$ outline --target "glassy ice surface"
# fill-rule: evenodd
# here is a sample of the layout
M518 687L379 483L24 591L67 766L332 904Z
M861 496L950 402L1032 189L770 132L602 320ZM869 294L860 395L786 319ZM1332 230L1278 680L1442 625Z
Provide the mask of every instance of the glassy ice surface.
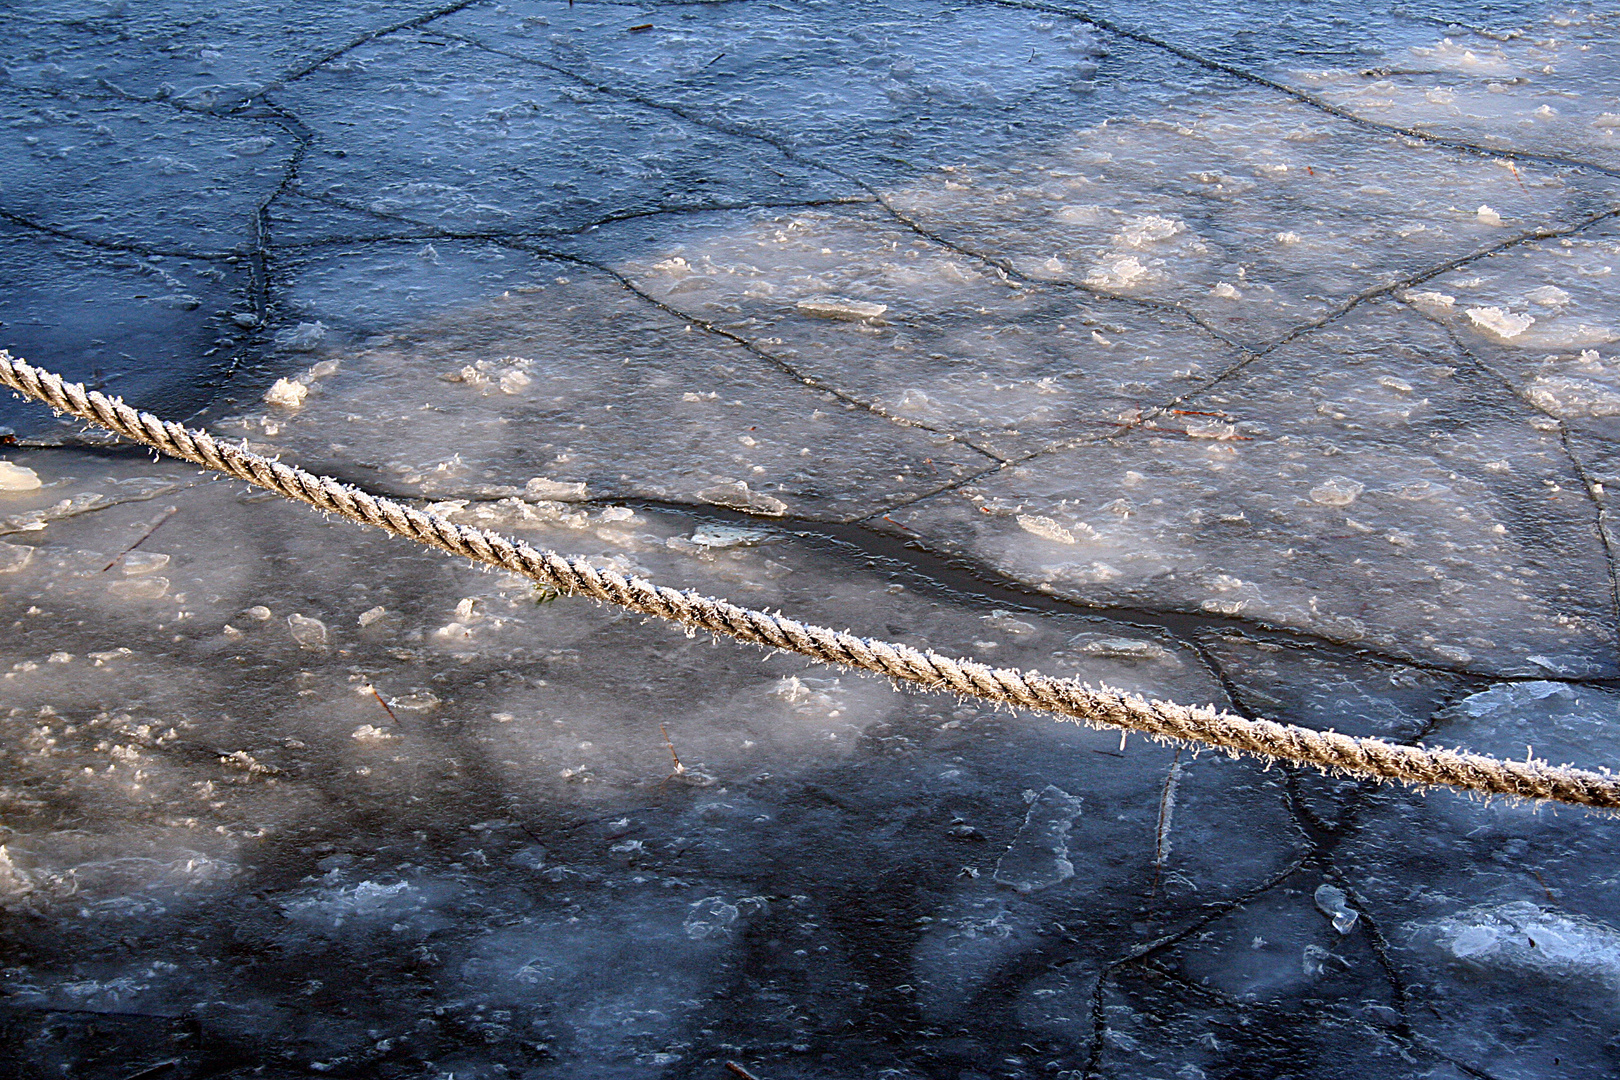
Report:
M1613 486L1620 478L1620 12L1612 4L1194 5L722 3L170 4L59 1L0 15L0 347L150 409L467 521L668 583L887 639L1348 733L1602 767L1620 760ZM0 1076L725 1077L1033 1077L1610 1077L1620 1070L1620 862L1611 818L1323 777L955 701L681 632L491 574L129 450L8 397L0 419Z

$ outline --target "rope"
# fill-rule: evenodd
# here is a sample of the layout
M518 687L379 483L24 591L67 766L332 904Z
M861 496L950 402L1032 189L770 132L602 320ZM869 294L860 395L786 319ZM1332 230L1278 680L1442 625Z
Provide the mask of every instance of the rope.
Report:
M1229 752L1311 766L1321 770L1425 787L1443 785L1475 792L1561 802L1597 808L1620 809L1620 776L1556 766L1537 760L1502 760L1467 752L1402 745L1374 738L1361 738L1139 697L1116 689L983 664L802 623L778 614L744 608L690 591L678 591L446 519L214 440L209 434L165 421L30 365L0 349L0 381L30 398L170 455L424 545L516 573L567 594L586 596L637 612L773 649L796 652L826 664L869 671L931 690L1053 713L1074 721L1141 732L1155 738L1213 745Z

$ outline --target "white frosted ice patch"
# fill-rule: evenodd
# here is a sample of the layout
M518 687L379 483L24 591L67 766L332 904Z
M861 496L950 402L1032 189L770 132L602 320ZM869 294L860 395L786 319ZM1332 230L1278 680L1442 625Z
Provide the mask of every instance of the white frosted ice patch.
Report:
M1510 340L1521 335L1537 321L1532 315L1515 313L1496 306L1467 308L1465 313L1473 325L1492 334L1501 339Z
M292 379L282 378L276 381L265 394L264 400L269 404L289 409L297 409L301 407L309 392L309 387L305 384Z
M1415 928L1416 934L1427 935L1454 960L1475 969L1513 976L1537 975L1561 982L1595 985L1610 993L1620 993L1620 931L1603 922L1521 901L1469 908L1427 927Z
M1548 376L1536 378L1525 386L1524 393L1536 406L1555 416L1564 417L1599 417L1620 415L1620 388L1603 385L1593 380L1566 376Z

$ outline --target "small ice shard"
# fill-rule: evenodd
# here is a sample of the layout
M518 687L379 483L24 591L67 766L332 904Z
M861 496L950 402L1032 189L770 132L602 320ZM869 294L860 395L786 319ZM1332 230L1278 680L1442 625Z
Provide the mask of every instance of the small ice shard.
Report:
M147 599L157 599L166 595L170 585L169 579L162 577L144 577L131 580L116 581L108 587L108 593L120 599L130 600Z
M254 136L233 143L227 148L231 154L239 157L256 156L264 153L276 145L277 140L269 136Z
M1087 523L1079 522L1068 528L1048 517L1037 515L1018 515L1016 521L1021 528L1034 535L1050 541L1073 545L1084 539L1091 539L1095 537L1095 532Z
M1330 884L1323 884L1315 891L1314 900L1317 907L1331 919L1334 928L1340 935L1347 935L1355 926L1359 918L1359 913L1348 907L1346 894L1340 889Z
M878 323L888 308L885 304L853 300L840 297L822 296L801 300L796 303L796 309L802 313L816 317L836 320Z
M1537 321L1533 316L1516 314L1505 311L1501 307L1491 306L1466 309L1466 314L1475 325L1505 340L1509 340L1521 334Z
M1550 307L1561 307L1567 305L1571 300L1571 295L1566 291L1554 285L1546 285L1527 291L1525 297L1538 305Z
M20 492L34 490L42 487L42 483L35 471L30 468L16 465L0 458L0 492Z
M700 546L715 549L722 549L756 545L769 538L771 534L764 530L712 524L698 527L691 536L691 542Z
M1015 618L1010 612L999 609L993 609L989 615L981 617L984 622L997 629L1019 636L1037 633L1037 628L1034 624Z
M1149 270L1134 255L1107 261L1092 271L1086 278L1086 283L1094 287L1105 288L1123 288L1132 286L1146 279L1149 275Z
M287 620L292 637L303 649L321 649L327 644L327 627L322 621L295 613L288 616Z
M273 614L269 607L262 605L256 605L245 609L244 613L255 620L262 621L268 620Z
M699 940L728 934L740 915L738 907L725 901L722 897L707 897L691 904L691 909L683 924L684 931L691 940Z
M1056 219L1065 223L1076 224L1094 224L1102 220L1104 216L1104 212L1102 208L1094 204L1088 205L1071 205L1060 208L1054 215Z
M1437 291L1427 290L1406 293L1406 300L1416 306L1421 310L1432 312L1438 312L1450 309L1455 303L1455 297Z
M366 627L382 618L386 613L386 609L381 606L374 606L361 614L357 620L360 626Z
M1493 226L1501 226L1503 221L1499 213L1487 205L1481 205L1476 212L1476 218L1482 223Z
M297 352L310 352L318 348L325 335L326 329L324 323L317 321L312 323L308 322L299 322L296 327L278 332L275 336L276 345L287 350Z
M265 395L264 400L269 404L281 406L290 409L297 409L301 407L309 391L308 386L298 381L282 378L276 381Z
M1364 485L1354 480L1340 476L1336 476L1311 489L1310 496L1312 501L1325 506L1346 506L1354 502L1365 489Z
M718 484L695 493L697 498L708 503L742 511L770 516L783 516L788 510L787 504L773 497L750 491L746 482L737 481Z
M120 563L120 567L125 575L133 577L155 572L167 566L171 559L168 554L139 551L131 551L124 555Z
M1168 650L1154 643L1135 639L1111 637L1090 641L1078 650L1089 655L1117 659L1140 660L1154 660L1169 656Z
M1241 292L1234 286L1227 282L1222 281L1217 283L1211 291L1209 295L1219 298L1234 300L1240 300L1242 296Z
M1021 893L1028 893L1055 885L1074 876L1074 867L1068 856L1067 837L1073 821L1081 812L1081 800L1049 784L1031 803L1024 822L1007 851L998 862L993 878L997 883L1008 886Z
M572 483L555 481L542 477L535 477L526 482L524 493L527 498L540 501L585 501L588 497L588 489L585 482Z
M364 742L377 742L395 739L397 736L384 729L368 724L357 727L351 734L351 739Z
M13 573L20 571L30 562L34 550L31 546L11 544L0 540L0 574Z
M920 390L913 388L909 388L904 391L896 402L894 407L897 411L908 412L925 412L934 407L934 403L927 394Z
M1302 238L1298 233L1290 230L1277 233L1275 237L1276 242L1280 244L1289 245L1297 244L1301 242Z
M1154 214L1137 216L1129 221L1116 237L1116 241L1133 247L1144 247L1150 244L1168 239L1186 230L1185 224L1179 220Z

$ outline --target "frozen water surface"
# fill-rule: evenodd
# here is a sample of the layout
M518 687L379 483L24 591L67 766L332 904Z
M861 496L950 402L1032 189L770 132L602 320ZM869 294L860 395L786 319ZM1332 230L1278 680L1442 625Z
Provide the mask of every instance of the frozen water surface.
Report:
M1620 484L1620 12L1611 4L1226 5L1007 3L322 4L48 3L6 13L0 57L0 346L133 402L449 515L672 584L890 639L1326 729L1599 767L1620 759L1613 485ZM123 448L8 398L0 420L0 1076L723 1077L1023 1077L1610 1077L1620 1068L1620 868L1610 819L1276 769L913 692L555 597Z

